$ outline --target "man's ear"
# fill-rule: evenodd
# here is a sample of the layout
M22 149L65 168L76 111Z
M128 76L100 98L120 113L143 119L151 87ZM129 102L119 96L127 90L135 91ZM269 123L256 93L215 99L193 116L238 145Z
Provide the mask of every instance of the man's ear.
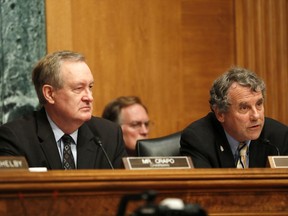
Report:
M43 84L42 91L42 92L47 102L51 104L54 104L55 100L54 102L54 90L52 86L47 84L45 84L44 86Z
M219 122L223 123L225 120L225 113L221 112L220 112L218 108L215 108L214 111L216 117Z

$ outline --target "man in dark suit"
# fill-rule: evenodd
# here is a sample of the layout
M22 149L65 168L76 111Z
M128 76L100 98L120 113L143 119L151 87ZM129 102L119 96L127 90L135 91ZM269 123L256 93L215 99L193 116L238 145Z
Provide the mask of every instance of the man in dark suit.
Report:
M214 81L213 85L210 91L210 99L209 101L212 112L203 118L192 123L183 132L181 138L181 146L180 151L182 155L191 156L193 163L196 168L228 168L236 167L240 168L257 167L266 167L267 161L269 155L288 155L288 127L277 121L264 116L264 106L265 84L256 74L246 69L234 67ZM245 152L242 156L240 143L247 147Z
M92 89L94 82L92 74L88 66L85 62L84 56L78 53L67 51L60 51L48 55L41 59L33 70L32 79L42 108L32 114L11 122L5 124L0 127L0 156L25 156L30 167L46 167L49 169L64 169L63 161L64 155L65 142L62 137L65 133L69 138L69 155L75 168L80 169L100 169L123 168L122 157L127 156L124 143L121 129L118 125L106 120L92 116L92 101L93 103Z

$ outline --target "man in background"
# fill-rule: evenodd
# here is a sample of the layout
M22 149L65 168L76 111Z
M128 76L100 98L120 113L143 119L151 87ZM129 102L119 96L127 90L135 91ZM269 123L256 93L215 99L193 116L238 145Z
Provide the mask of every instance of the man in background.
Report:
M127 156L124 143L121 129L118 125L106 120L92 116L92 103L93 101L92 90L94 83L94 79L83 55L69 51L59 51L46 56L39 61L33 71L32 76L33 83L41 106L40 110L17 120L5 124L0 127L0 156L25 156L30 167L46 167L49 169L100 169L123 168L122 157Z
M210 91L210 104L211 112L206 116L190 124L183 132L181 138L181 146L180 151L182 155L191 156L193 163L196 168L212 168L235 167L239 168L258 167L265 167L267 164L268 155L288 155L288 127L275 120L265 117L264 112L265 86L264 82L255 73L243 68L234 67L215 80Z
M137 140L143 139L147 139L149 134L149 130L150 122L147 109L142 103L139 97L133 96L123 96L117 98L106 105L102 114L102 117L109 120L119 124L121 126L123 133L123 137L125 142L127 153L131 156L136 156L136 144Z

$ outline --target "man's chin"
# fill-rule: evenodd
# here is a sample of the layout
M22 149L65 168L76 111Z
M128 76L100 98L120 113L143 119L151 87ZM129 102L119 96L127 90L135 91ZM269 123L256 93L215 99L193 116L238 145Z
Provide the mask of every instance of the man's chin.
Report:
M256 133L258 134L252 134L249 136L249 140L255 140L259 138L260 137L260 133Z
M93 114L86 114L85 116L84 114L82 118L81 118L83 122L89 121L91 119L92 115Z

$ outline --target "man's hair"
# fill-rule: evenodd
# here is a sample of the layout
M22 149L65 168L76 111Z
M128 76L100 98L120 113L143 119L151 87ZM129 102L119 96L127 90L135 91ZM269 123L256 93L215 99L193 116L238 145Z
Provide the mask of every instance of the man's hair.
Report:
M209 101L211 110L213 111L217 107L219 111L224 113L228 111L230 105L228 96L228 90L232 84L236 82L237 83L241 86L250 88L252 91L257 92L261 91L264 98L265 96L265 85L264 81L260 78L253 72L248 70L248 69L237 67L232 67L232 68L215 80L210 90L210 99Z
M32 79L38 98L40 104L42 105L46 103L46 100L43 94L42 89L45 84L51 85L53 88L57 89L61 88L63 84L63 80L61 78L60 74L60 70L62 62L70 61L71 62L85 62L85 58L82 54L70 51L59 51L49 54L44 57L37 63L32 72Z
M145 105L143 104L142 103L139 97L135 96L122 96L120 97L119 97L107 104L103 111L102 116L104 118L119 124L121 123L119 117L120 117L120 113L123 108L136 104L138 104L142 106L146 111L148 114L148 111Z

